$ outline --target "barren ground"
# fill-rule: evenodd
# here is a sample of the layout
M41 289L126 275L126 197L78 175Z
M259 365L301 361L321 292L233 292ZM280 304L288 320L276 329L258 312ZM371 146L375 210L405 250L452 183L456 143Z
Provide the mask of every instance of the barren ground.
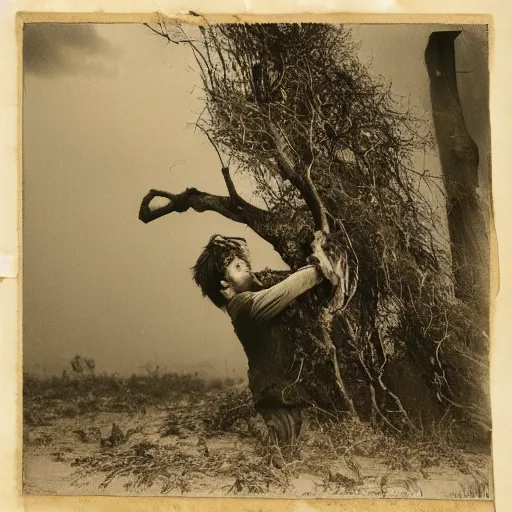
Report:
M370 430L350 424L327 428L309 418L303 430L300 458L277 470L271 463L272 454L257 437L262 422L237 418L224 423L223 429L202 426L199 412L209 401L208 397L200 400L181 397L173 402L129 412L94 411L61 418L58 413L50 414L46 404L46 419L25 422L23 465L24 493L35 495L132 495L239 496L336 497L341 496L449 498L489 498L491 462L489 455L475 450L453 451L428 442L416 441L412 444L391 444L375 437ZM113 442L112 427L118 425L118 439ZM53 402L54 410L62 410L62 403ZM232 409L223 409L224 414L241 406L235 404Z

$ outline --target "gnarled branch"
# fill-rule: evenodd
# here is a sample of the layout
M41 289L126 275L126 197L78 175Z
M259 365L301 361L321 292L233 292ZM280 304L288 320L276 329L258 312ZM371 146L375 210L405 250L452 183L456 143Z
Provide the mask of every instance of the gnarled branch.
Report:
M277 252L284 255L283 259L290 267L295 268L304 263L307 254L302 254L300 245L297 245L297 241L283 237L284 228L282 224L273 213L252 205L236 194L236 197L215 195L200 191L194 188L187 188L186 190L178 194L152 189L142 200L139 211L139 219L146 224L152 221L171 213L182 213L191 209L197 212L213 211L235 222L245 224L262 238L272 245ZM291 251L288 258L285 248L290 250L291 244L296 244L296 251ZM164 200L165 204L155 204L157 199ZM226 179L228 174L223 171ZM233 188L230 193L236 193Z
M148 223L170 213L182 213L192 208L197 212L214 211L236 222L246 222L242 213L235 207L230 197L219 196L200 191L194 188L187 188L184 192L177 194L152 189L142 200L139 212L139 218L143 223ZM151 202L158 197L169 200L167 204L154 208L151 207Z

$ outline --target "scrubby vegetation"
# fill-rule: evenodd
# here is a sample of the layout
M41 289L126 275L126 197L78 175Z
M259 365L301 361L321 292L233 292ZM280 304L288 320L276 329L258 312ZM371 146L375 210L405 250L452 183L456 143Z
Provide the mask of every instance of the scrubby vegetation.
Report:
M438 425L438 430L418 433L416 437L402 438L355 419L337 418L327 412L312 408L306 411L303 432L296 459L277 470L274 463L281 453L266 444L266 427L253 408L250 393L244 383L231 380L205 380L196 375L164 374L157 369L126 378L115 375L95 375L93 371L72 371L60 377L41 379L26 375L24 385L24 405L25 457L30 449L47 454L53 461L69 465L74 485L95 492L109 493L113 487L134 494L149 490L155 494L276 495L331 495L398 496L423 497L430 481L439 472L449 474L455 483L449 497L489 498L489 478L485 469L489 464L489 453L472 451L456 443L457 436L449 423Z
M152 405L165 405L179 397L185 395L190 398L203 395L209 391L217 390L234 385L236 381L230 378L224 379L202 379L196 374L180 374L172 372L162 372L159 367L153 368L148 366L144 374L134 374L129 377L123 377L116 374L96 374L94 361L77 355L70 363L70 371L64 370L61 376L42 378L24 373L23 386L24 407L23 412L24 423L31 426L44 425L57 418L66 417L71 418L81 414L105 411L114 412L131 412L142 411Z

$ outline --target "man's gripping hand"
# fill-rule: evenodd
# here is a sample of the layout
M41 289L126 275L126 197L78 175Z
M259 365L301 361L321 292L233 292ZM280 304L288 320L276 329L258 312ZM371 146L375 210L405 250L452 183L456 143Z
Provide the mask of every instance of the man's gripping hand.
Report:
M321 272L328 281L335 287L337 287L343 279L343 268L344 259L343 255L333 242L329 240L327 235L321 231L316 231L314 240L311 245L312 249L312 255L307 259L310 263L315 265Z

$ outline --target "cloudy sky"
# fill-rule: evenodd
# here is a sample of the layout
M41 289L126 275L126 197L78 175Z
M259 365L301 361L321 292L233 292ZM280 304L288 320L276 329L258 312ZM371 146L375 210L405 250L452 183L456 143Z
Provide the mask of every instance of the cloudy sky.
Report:
M191 185L212 193L225 194L218 158L201 133L194 133L193 123L202 109L198 78L186 47L168 44L141 25L85 25L39 24L25 26L24 49L23 156L23 345L25 370L41 373L60 373L76 353L95 358L99 371L136 372L149 363L169 370L196 371L206 375L245 375L246 359L227 316L204 299L191 279L190 268L213 232L248 238L256 268L286 268L272 248L244 226L233 223L214 213L174 214L145 225L136 218L141 199L151 187L177 192ZM433 26L367 26L353 27L355 37L361 41L359 56L374 72L392 80L394 92L408 98L428 115L430 111L428 80L422 54ZM483 77L487 66L480 45L485 32L471 27L457 40L460 90L470 132L480 142L487 134L478 106L486 105L487 95ZM247 199L251 199L251 183L238 177L238 188ZM430 168L439 171L435 154L427 161Z

